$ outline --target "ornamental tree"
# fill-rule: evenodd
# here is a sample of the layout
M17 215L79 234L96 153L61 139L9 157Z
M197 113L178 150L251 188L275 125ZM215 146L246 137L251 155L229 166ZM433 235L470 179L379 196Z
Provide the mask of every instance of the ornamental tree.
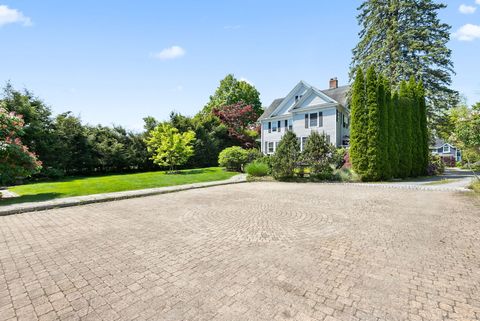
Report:
M255 143L255 138L258 134L258 130L255 124L260 115L253 107L252 105L248 105L241 101L240 102L214 109L213 112L227 128L229 137L233 139L246 148L252 148Z
M20 137L23 133L24 122L21 116L12 112L8 113L4 108L0 107L0 183L5 184L13 182L16 178L23 177L27 177L38 172L41 168L41 162L37 160L37 158L35 154L29 151L28 147L22 144Z
M178 129L167 123L164 123L159 125L149 133L149 135L146 141L148 151L153 155L151 158L156 165L168 167L172 173L174 170L175 166L179 166L185 164L194 153L193 142L195 139L195 133L192 131L188 131L181 133L179 133Z

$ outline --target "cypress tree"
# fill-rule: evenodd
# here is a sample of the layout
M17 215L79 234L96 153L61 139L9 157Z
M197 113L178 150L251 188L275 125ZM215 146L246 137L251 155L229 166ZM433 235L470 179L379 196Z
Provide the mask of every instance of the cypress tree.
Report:
M386 106L386 79L380 74L377 80L377 98L379 117L379 130L380 128L379 137L379 154L380 178L384 179L388 179L389 175L387 167L389 165L388 162L388 116Z
M368 166L367 152L368 144L367 127L368 129L368 111L366 107L365 84L364 74L361 68L358 68L352 90L351 105L351 118L350 141L350 157L354 171L361 176L366 173Z
M391 148L390 152L391 172L393 177L401 177L400 172L400 149L399 145L402 136L401 129L399 122L401 121L400 116L401 118L400 112L401 113L399 106L399 96L397 91L395 91L392 97L389 109L389 145Z
M392 167L393 153L393 139L392 126L391 122L393 121L392 116L392 112L391 108L392 104L391 89L388 81L385 77L384 82L384 88L385 92L383 121L384 125L382 129L385 134L384 142L385 146L384 155L385 153L384 176L385 179L389 179L393 177Z
M429 161L429 135L427 125L427 114L425 98L425 93L422 81L417 84L417 94L419 105L418 104L419 110L419 119L420 131L422 138L420 152L422 155L422 162L419 174L424 176L427 172L427 169Z
M412 176L416 177L420 175L421 169L423 162L423 154L421 151L423 144L423 136L421 132L420 123L420 117L419 102L417 94L417 85L413 77L411 77L409 83L409 88L411 99L412 99L411 104L412 128Z
M367 130L368 140L367 159L368 157L368 169L363 179L375 181L381 179L382 173L382 150L380 134L381 136L381 114L378 102L378 92L379 82L374 67L372 66L367 70L366 85L366 103L368 111L368 126Z
M399 102L400 116L401 120L399 125L400 127L401 138L400 149L400 177L404 178L410 176L412 171L412 142L411 109L411 101L407 83L403 81L400 86L400 95Z

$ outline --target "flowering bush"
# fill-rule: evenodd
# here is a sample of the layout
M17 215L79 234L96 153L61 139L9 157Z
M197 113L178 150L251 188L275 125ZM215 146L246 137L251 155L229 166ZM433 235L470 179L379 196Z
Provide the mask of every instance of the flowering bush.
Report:
M13 113L9 113L4 109L0 107L0 183L4 184L9 183L20 177L26 177L38 172L41 168L41 162L37 160L36 155L28 150L28 147L22 144L20 137L23 133L23 127L24 123L22 117Z

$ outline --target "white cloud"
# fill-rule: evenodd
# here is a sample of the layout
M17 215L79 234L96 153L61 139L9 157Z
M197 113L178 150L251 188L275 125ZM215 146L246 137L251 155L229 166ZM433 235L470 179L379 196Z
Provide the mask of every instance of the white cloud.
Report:
M468 24L466 24L456 31L453 35L455 38L461 41L472 41L478 38L480 38L480 25Z
M477 8L475 6L471 6L463 4L461 4L459 8L459 11L463 14L473 14L476 10ZM477 3L480 3L480 0L477 0Z
M4 25L15 23L19 23L23 25L24 26L31 26L32 24L31 20L30 18L23 15L23 13L15 9L12 9L5 5L0 5L0 27Z
M251 85L252 85L252 82L246 78L242 77L239 79L239 81L243 81Z
M171 47L163 49L163 50L157 53L152 54L153 57L157 59L163 60L167 60L179 58L185 55L186 51L181 47L176 45Z
M476 0L476 4L479 4L480 6L480 0Z

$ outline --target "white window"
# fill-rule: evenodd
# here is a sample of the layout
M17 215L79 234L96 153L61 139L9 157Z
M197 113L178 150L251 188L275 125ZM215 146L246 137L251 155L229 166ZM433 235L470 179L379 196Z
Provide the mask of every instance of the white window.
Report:
M318 114L316 113L311 113L310 116L310 127L316 127L318 123L317 124Z
M292 119L289 119L288 122L288 129L291 131L293 128L293 123Z
M272 132L276 132L277 130L277 123L274 121L272 125Z
M303 151L306 145L307 139L307 137L302 137L301 140L301 151Z
M450 145L446 144L443 146L443 153L448 153L452 152L450 150Z
M274 152L274 143L272 142L268 142L268 154L273 154Z

